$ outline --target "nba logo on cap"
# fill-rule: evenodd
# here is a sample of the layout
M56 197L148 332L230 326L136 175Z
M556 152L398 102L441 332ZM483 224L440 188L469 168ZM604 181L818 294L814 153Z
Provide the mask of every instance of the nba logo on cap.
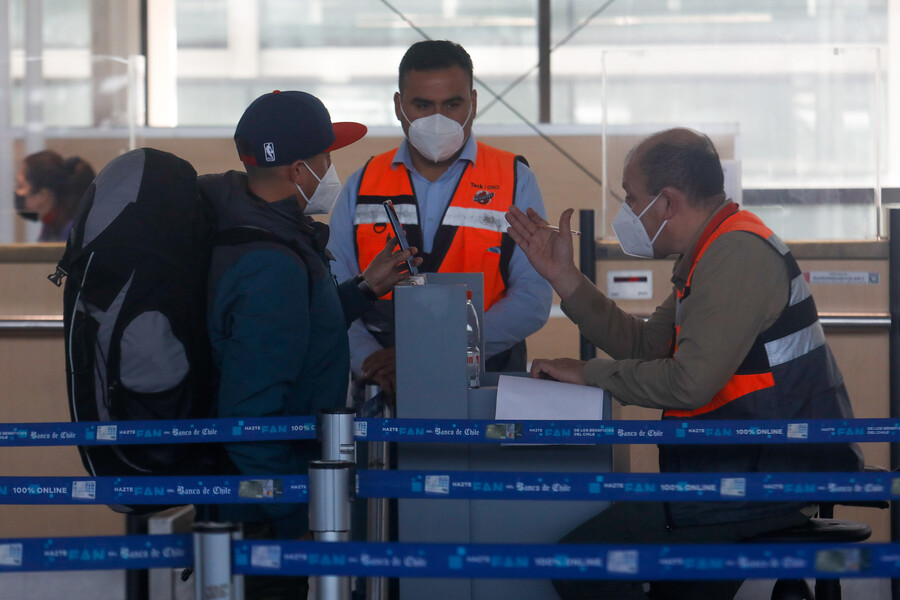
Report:
M275 159L274 142L265 142L264 145L265 158L267 162L273 162L277 159Z

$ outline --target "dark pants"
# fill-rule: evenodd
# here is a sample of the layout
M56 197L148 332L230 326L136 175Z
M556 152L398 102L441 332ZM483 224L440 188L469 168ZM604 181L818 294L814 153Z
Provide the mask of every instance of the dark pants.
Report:
M560 542L567 544L626 544L737 543L762 533L801 525L809 519L799 512L767 519L702 526L668 529L663 502L619 502L585 522L566 535ZM562 600L732 600L743 581L651 581L649 594L644 591L644 582L593 580L561 580L552 582Z

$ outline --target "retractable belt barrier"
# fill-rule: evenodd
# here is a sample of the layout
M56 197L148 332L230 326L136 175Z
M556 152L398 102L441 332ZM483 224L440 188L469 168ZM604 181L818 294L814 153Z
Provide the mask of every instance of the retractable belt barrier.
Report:
M853 501L900 500L900 476L885 472L835 473L602 473L443 471L362 471L357 472L357 496L361 498L410 498L503 500L700 501L747 500L762 501ZM151 504L302 503L309 502L309 481L306 475L271 476L141 477L0 477L0 504L82 505L87 504Z
M116 477L0 477L0 504L128 504L170 505L243 503L252 502L281 503L307 503L309 498L308 476L302 475L264 476L233 476Z
M265 417L260 418L222 419L80 422L0 424L0 447L90 445L173 444L269 441L291 439L316 439L316 417Z
M7 572L125 569L174 568L191 566L194 562L191 534L150 535L85 537L31 538L0 540L0 573Z
M556 421L396 419L357 418L355 422L355 441L532 444L710 444L900 442L900 419L882 418L843 420L774 420L752 425L746 421L632 420L610 422L596 421ZM144 421L0 424L0 447L30 446L165 444L268 441L291 439L315 439L317 430L315 417L266 417L239 419L209 419L190 421Z
M667 580L674 579L732 579L798 577L895 577L900 567L900 553L896 544L836 545L814 544L783 544L636 545L488 544L334 543L326 546L305 542L284 542L277 544L255 541L236 541L234 548L235 572L241 574L327 574L375 576L474 578Z
M468 578L694 580L699 579L893 577L900 571L900 549L897 544L823 544L635 545L487 544L425 544L395 543L260 541L234 540L231 549L233 574L308 575ZM195 563L190 534L163 535L0 540L0 572L167 568L183 568Z
M900 573L900 544L656 545L626 546L584 545L438 544L264 541L232 540L231 551L233 574L319 575L330 576L584 579L725 579L803 577L897 577ZM646 501L798 500L831 501L900 499L900 477L887 472L843 473L562 473L461 472L435 471L358 471L356 497L452 499ZM618 421L614 422L354 419L355 441L529 444L769 444L900 441L900 419L773 421L750 425L743 421ZM130 477L0 477L0 504L113 504L304 503L310 501L309 477L296 475L228 476ZM78 423L0 424L0 446L239 442L316 438L317 430L315 417L218 420ZM0 572L87 569L136 569L192 566L196 560L190 534L0 540Z
M360 441L492 443L516 444L721 444L873 442L900 441L900 419L881 418L846 420L779 420L765 421L760 425L746 421L628 420L611 422L597 421L516 421L398 419L356 419L356 439Z

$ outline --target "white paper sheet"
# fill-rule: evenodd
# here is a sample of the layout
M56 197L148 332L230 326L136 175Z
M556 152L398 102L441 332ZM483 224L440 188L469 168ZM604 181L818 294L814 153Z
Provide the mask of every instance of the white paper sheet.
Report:
M570 384L548 380L503 375L499 376L496 406L496 419L541 420L602 420L605 394L601 388L591 386Z

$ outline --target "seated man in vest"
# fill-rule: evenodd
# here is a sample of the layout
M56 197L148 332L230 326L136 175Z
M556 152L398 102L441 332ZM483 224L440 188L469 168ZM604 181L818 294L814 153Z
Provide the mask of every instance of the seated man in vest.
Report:
M488 371L524 371L526 366L524 339L542 327L548 318L553 292L507 235L503 214L512 205L544 215L543 200L534 176L521 157L477 142L471 132L477 106L471 57L460 45L447 41L422 41L409 48L399 66L399 91L394 96L395 113L406 137L398 148L372 158L365 167L350 176L330 219L332 233L328 248L336 257L334 272L340 278L351 277L366 267L391 234L382 202L391 198L410 243L418 248L424 260L420 272L483 272L485 305L483 362ZM392 393L394 385L393 311L388 295L350 328L352 371Z
M507 217L512 237L561 297L563 311L579 326L580 332L612 357L584 362L572 359L534 360L530 375L605 388L622 403L662 409L664 419L749 420L756 424L765 419L845 419L853 416L843 379L825 338L810 290L787 246L754 215L725 198L720 160L709 137L687 129L674 129L654 134L637 145L626 158L622 186L628 195L612 224L625 254L648 258L676 255L672 292L646 322L622 311L579 272L573 261L569 209L561 216L557 233L536 212L526 214L513 207ZM617 502L568 534L563 543L734 543L764 532L803 524L816 509L807 502ZM863 464L856 444L784 445L660 445L660 472L860 471ZM640 581L558 581L553 583L562 598L648 599ZM652 582L653 598L717 600L734 597L741 581Z

